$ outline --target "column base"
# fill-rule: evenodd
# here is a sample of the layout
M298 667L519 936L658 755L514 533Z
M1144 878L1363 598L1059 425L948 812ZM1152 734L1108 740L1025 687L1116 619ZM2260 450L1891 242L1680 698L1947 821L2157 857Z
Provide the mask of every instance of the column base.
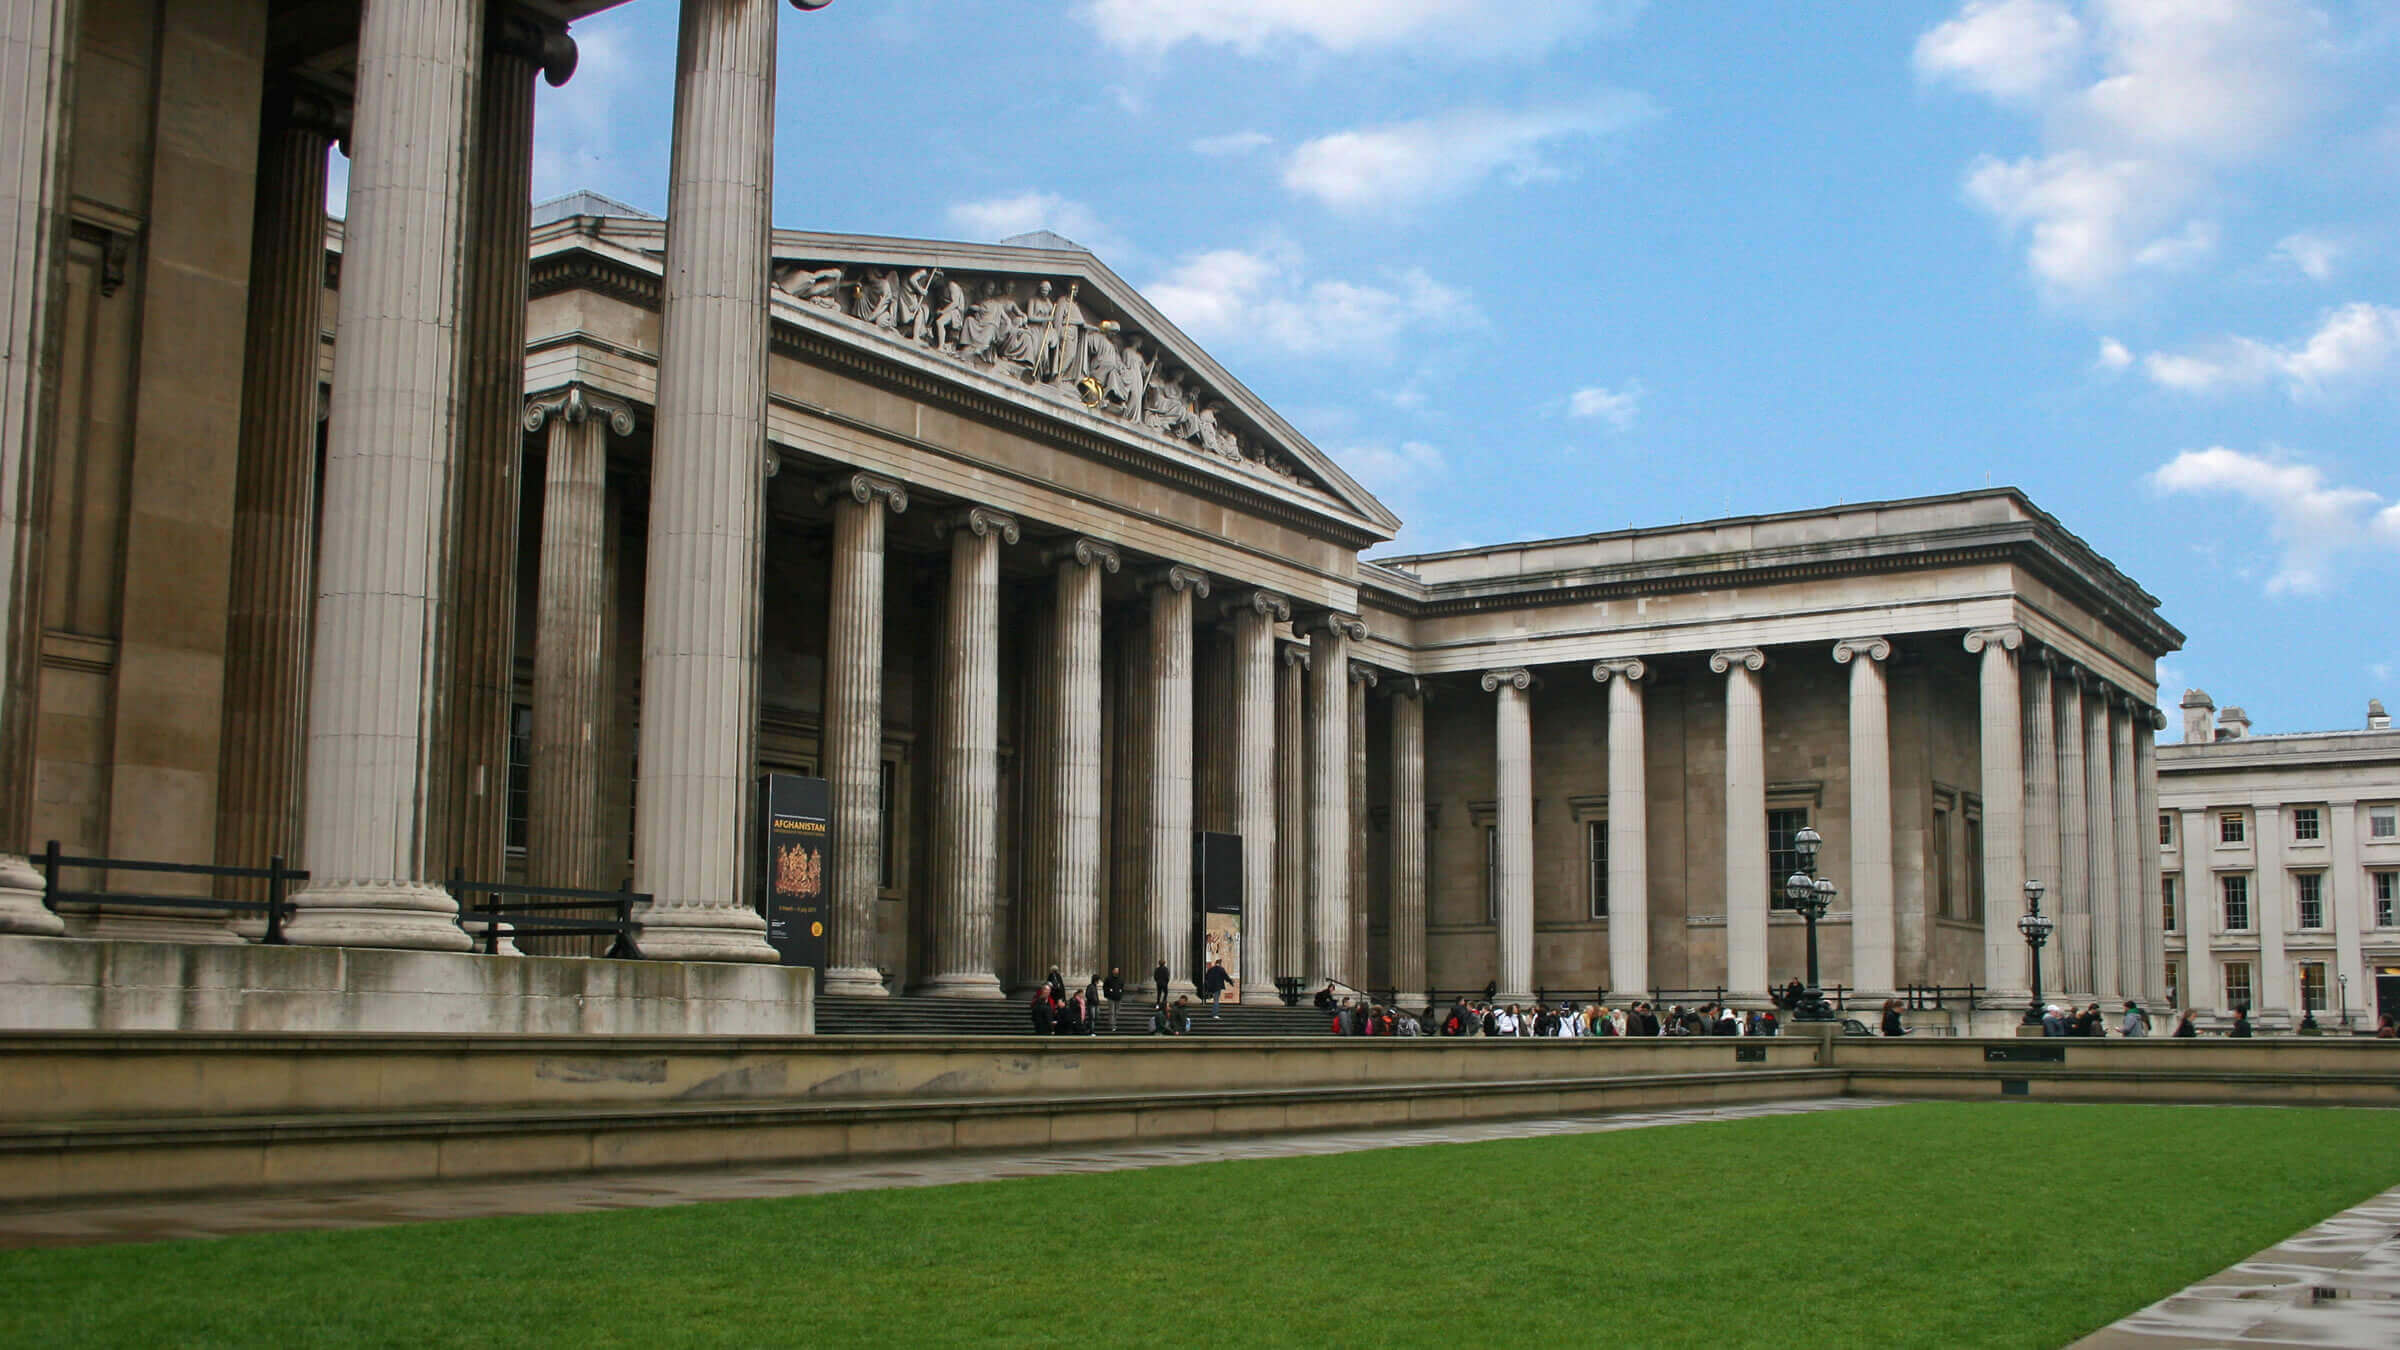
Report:
M935 975L922 983L915 992L931 997L999 1000L1006 997L997 976L987 973Z
M87 916L78 916L76 936L97 940L156 941L200 945L237 945L247 939L228 922L197 917L192 911L131 907L99 909ZM258 926L263 936L263 919Z
M1510 1004L1519 1005L1522 1011L1523 1006L1536 1003L1536 995L1532 990L1520 991L1499 990L1494 996L1492 1002L1503 1007Z
M838 968L830 968L824 975L821 992L829 996L866 997L889 997L890 993L880 972L874 968Z
M45 880L23 855L0 854L0 933L61 937L66 932L62 920L44 906Z
M296 910L284 929L287 942L293 945L356 947L465 952L473 947L469 936L457 923L457 904L444 888L432 883L402 880L317 881L291 898Z
M637 942L645 959L770 964L780 962L780 953L765 940L765 921L750 909L719 905L661 908L654 904L637 921Z

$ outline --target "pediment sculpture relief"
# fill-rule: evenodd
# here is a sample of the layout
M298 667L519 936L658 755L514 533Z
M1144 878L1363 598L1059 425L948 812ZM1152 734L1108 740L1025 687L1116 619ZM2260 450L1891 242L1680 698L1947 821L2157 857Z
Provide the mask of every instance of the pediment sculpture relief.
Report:
M1080 283L999 275L957 275L938 268L812 266L806 262L778 261L773 275L776 288L802 303L901 341L1023 384L1243 468L1323 490L1321 484L1246 424L1191 372L1176 367L1163 347L1154 351L1143 335L1081 293Z

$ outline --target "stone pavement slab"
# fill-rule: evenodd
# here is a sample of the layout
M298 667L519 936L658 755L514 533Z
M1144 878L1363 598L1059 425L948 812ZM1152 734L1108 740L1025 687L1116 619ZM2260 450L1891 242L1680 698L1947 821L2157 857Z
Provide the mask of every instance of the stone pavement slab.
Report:
M705 1170L632 1172L510 1182L464 1182L320 1192L22 1208L0 1211L0 1248L152 1241L278 1231L352 1228L449 1219L604 1210L1134 1169L1231 1160L1315 1156L1387 1148L1594 1133L1676 1124L1876 1107L1891 1103L1869 1098L1825 1098L1700 1108L1142 1143L1084 1148L997 1151Z

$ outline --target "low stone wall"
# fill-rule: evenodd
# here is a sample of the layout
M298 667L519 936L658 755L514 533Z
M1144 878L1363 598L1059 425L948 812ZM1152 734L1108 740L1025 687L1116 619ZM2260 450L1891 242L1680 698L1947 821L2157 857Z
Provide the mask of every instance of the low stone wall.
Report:
M2200 1102L2400 1107L2400 1042L2354 1037L2275 1036L2244 1040L2148 1038L2126 1039L2036 1038L1932 1039L1839 1038L1830 1042L1830 1064L1843 1072L1850 1094L1867 1096Z
M0 1030L124 1031L627 1034L805 1034L813 1029L813 973L781 966L254 945L212 945L0 935Z

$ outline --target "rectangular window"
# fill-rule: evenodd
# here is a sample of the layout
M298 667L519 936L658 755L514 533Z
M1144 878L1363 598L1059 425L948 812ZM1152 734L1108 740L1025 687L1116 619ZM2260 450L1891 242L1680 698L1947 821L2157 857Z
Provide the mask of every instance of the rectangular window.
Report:
M1486 866L1487 923L1497 924L1497 843L1496 826L1487 826L1484 831Z
M2179 963L2174 960L2167 960L2164 966L2166 1005L2170 1010L2181 1005Z
M1979 815L1970 814L1966 820L1967 849L1965 886L1968 900L1968 911L1965 917L1972 921L1981 921L1984 916L1985 897L1984 882L1983 825Z
M1800 869L1800 856L1792 841L1810 822L1807 808L1769 809L1767 816L1769 859L1769 889L1771 908L1788 909L1791 905L1783 895L1785 881Z
M2370 806L2368 812L2369 824L2368 835L2370 839L2387 840L2400 837L2400 806L2388 805Z
M2227 812L2220 815L2219 820L2220 843L2227 845L2246 843L2246 818L2241 812Z
M1590 905L1590 917L1596 920L1609 918L1608 867L1608 832L1606 819L1587 821L1587 841Z
M2180 879L2178 875L2166 875L2161 877L2162 916L2164 932L2173 933L2180 931L2178 920L2178 895Z
M2303 1011L2322 1011L2327 1007L2326 996L2326 964L2319 961L2305 961L2298 964L2298 972Z
M2223 969L2224 975L2225 1005L2230 1008L2247 1008L2251 1002L2251 964L2246 961L2226 962Z
M2296 916L2301 929L2322 929L2325 925L2323 894L2325 874L2317 872L2293 873Z
M2400 872L2378 871L2370 875L2373 902L2374 926L2378 928L2391 928L2400 925L2396 911L2400 909Z
M2171 847L2174 843L2174 817L2172 813L2161 812L2158 816L2158 844L2163 847Z
M2318 842L2321 838L2321 821L2319 808L2314 807L2295 807L2291 811L2292 837L2295 842Z
M879 767L879 863L878 890L891 890L894 884L894 859L895 809L897 766L892 760L883 760Z
M505 844L506 849L522 852L528 847L530 807L530 753L532 709L529 703L512 705L507 746Z
M1933 814L1931 842L1937 914L1945 918L1956 918L1950 861L1951 857L1951 812L1937 804Z
M2251 926L2248 878L2246 874L2229 874L2219 877L2223 904L2223 930L2227 932L2242 932L2250 930Z

